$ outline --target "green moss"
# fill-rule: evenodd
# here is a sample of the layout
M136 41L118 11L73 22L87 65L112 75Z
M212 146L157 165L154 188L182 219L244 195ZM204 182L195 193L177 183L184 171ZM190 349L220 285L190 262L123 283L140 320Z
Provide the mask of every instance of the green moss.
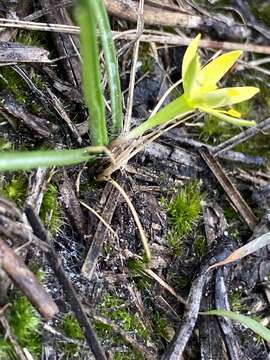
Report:
M8 66L4 66L0 68L0 90L9 91L14 98L19 104L26 106L27 110L32 113L38 115L42 115L43 107L39 100L34 97L27 84L17 72L12 68ZM34 70L29 72L29 77L30 75L31 80L38 89L43 90L44 88L44 83L41 75L40 75Z
M149 44L145 43L141 43L140 45L139 52L139 60L140 60L142 64L141 66L141 70L145 75L145 73L153 71L155 63L155 61L153 57L151 55L151 49Z
M11 303L9 310L8 317L9 322L16 338L21 347L26 347L35 359L39 359L41 354L41 337L39 332L41 324L41 319L39 315L35 310L26 297L17 295Z
M38 264L34 263L29 263L31 264L28 264L29 269L33 272L39 282L42 283L45 279L46 274L45 273L42 269L39 268Z
M43 90L44 88L44 81L41 75L35 72L34 72L31 78L31 79L34 84L39 90Z
M264 22L266 24L264 25L270 26L270 4L266 2L261 2L263 3L259 5L261 6L256 6L255 2L251 2L250 5L251 8L253 13L259 20Z
M169 273L169 278L170 282L172 282L176 288L178 288L183 291L188 289L190 286L191 280L190 275L187 274L183 272L180 271L176 273L174 272Z
M267 135L258 133L260 134L255 136L251 139L241 144L237 145L234 149L236 151L242 152L248 155L253 156L261 156L270 159L270 144L268 140L267 142Z
M132 271L134 275L145 276L144 269L145 269L147 265L143 260L139 259L130 258L128 261L128 268Z
M12 148L12 144L10 142L3 138L0 138L0 151L6 150L10 150Z
M40 359L42 347L42 339L40 334L41 328L41 318L35 309L25 296L23 296L19 293L16 292L11 294L10 303L6 315L10 325L12 333L22 348L26 348L31 354L34 360ZM0 359L7 360L16 360L18 359L10 342L5 338L4 334L0 333ZM41 271L36 269L36 273L40 275Z
M67 336L73 339L78 340L84 340L85 337L83 332L77 320L73 314L67 314L62 320L61 324L61 328L65 334Z
M28 101L27 105L27 109L30 113L35 115L38 116L43 116L43 113L42 113L44 109L40 102L38 102L34 99ZM47 117L51 118L51 114L48 114Z
M15 360L16 358L16 356L12 346L6 338L2 335L0 335L0 359L3 360Z
M142 360L144 359L142 355L138 352L134 350L126 349L122 351L118 351L114 353L113 360Z
M0 68L0 90L4 90L8 89L19 103L25 103L27 99L29 96L29 90L26 85L24 81L11 67L5 66Z
M139 289L149 289L152 285L152 279L148 276L145 274L144 269L148 266L147 261L136 259L129 258L127 266L131 271L135 281Z
M137 314L129 310L126 305L124 300L110 293L106 293L103 297L101 302L98 306L98 310L100 314L107 318L111 320L127 332L131 332L135 334L142 340L146 342L150 339L150 335L148 330L140 319ZM104 340L121 348L121 351L115 351L113 359L130 359L139 360L143 359L136 349L131 348L131 346L125 342L123 338L113 332L110 326L100 322L96 322L95 327L98 335Z
M17 35L16 40L18 42L21 44L29 46L33 46L42 47L44 42L45 37L43 32L41 32L35 31L31 32L27 30L20 30Z
M230 292L229 296L229 300L230 306L232 311L241 313L246 311L247 310L245 306L243 304L243 298L242 300L243 295L242 291L238 290L234 290Z
M154 328L155 335L162 338L168 342L171 340L171 333L167 322L165 318L161 317L162 316L158 313L156 313L153 320Z
M102 301L98 307L99 312L105 317L113 321L119 325L122 329L128 332L133 332L140 338L146 342L150 337L149 331L147 329L136 313L132 313L125 305L125 301L107 292L103 297ZM99 335L106 339L110 339L114 343L120 345L126 345L124 339L118 336L115 336L110 327L110 326L99 323L96 324L96 329Z
M135 314L128 310L125 306L125 301L109 293L104 295L101 303L98 308L100 312L103 316L115 321L126 331L132 331L139 337L144 340L149 339L149 332L145 326L139 318L137 314Z
M239 220L239 216L235 210L230 206L228 207L224 207L224 215L227 221Z
M114 334L113 334L110 326L106 324L104 324L100 322L96 322L95 325L95 329L99 337L103 338L104 339L110 339L112 343L115 343L115 338ZM124 343L119 339L117 339L116 341L118 344L120 340L120 343Z
M195 240L194 240L192 245L193 251L198 258L200 258L206 254L207 250L207 242L204 236L202 235L197 235Z
M170 202L167 206L167 212L169 223L170 229L169 233L168 238L173 248L179 251L180 250L181 240L192 232L192 230L197 223L199 219L201 212L201 202L203 197L199 190L199 186L198 182L191 182L183 188Z
M81 180L80 187L80 191L82 198L86 199L87 198L90 196L91 197L93 192L96 192L102 189L102 183L97 181L95 177L93 176L89 178L82 178Z
M201 130L200 134L200 138L202 141L207 143L211 145L217 145L222 142L223 142L235 135L241 131L238 127L232 125L221 121L215 117L211 115L207 114L205 114L204 119L204 125Z
M4 196L10 200L14 201L17 205L21 205L24 201L26 196L27 185L27 181L25 177L21 175L20 176L14 177L13 176L12 180L3 185L2 189L1 191Z
M85 338L84 334L77 320L74 315L70 313L64 316L61 323L60 324L60 328L66 336L72 339L80 341L83 341ZM67 356L72 357L79 354L80 349L79 348L76 344L68 343L64 343L61 348L65 353Z
M59 228L62 224L61 215L61 208L58 201L58 191L56 186L52 184L49 184L48 188L45 194L44 195L40 211L40 217L44 224L52 233L56 233L59 229Z

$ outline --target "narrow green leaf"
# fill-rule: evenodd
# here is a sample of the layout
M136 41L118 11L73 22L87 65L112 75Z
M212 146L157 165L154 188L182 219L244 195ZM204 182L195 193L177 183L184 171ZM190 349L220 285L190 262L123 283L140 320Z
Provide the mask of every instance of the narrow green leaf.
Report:
M86 148L66 150L50 150L40 151L6 152L0 152L0 171L7 171L28 170L40 167L45 168L47 167L58 166L72 165L87 161L92 157L88 154L91 152L91 147Z
M182 95L167 105L157 112L154 116L149 118L140 125L132 130L128 133L123 136L127 139L132 139L138 137L142 135L147 131L158 126L165 124L170 121L176 118L182 118L188 113L193 111L193 108L188 105L186 101L186 96Z
M88 0L81 0L80 5L77 10L77 17L80 28L80 41L82 61L83 61L82 68L82 75L84 94L85 100L89 110L90 118L89 124L90 132L90 136L92 141L92 145L108 145L108 139L105 115L105 108L103 96L103 91L100 73L99 54L97 39L97 32L96 21Z
M105 62L107 72L110 91L110 95L112 116L112 129L113 135L117 135L121 132L123 124L122 103L122 98L120 80L118 68L118 63L113 39L109 21L105 6L103 0L88 0L88 3L92 10L95 16L98 26L100 33L103 50L104 50Z
M239 322L243 325L247 327L256 333L269 343L270 341L270 330L255 320L251 318L231 311L221 310L212 310L205 312L199 314L203 315L214 315L226 317Z

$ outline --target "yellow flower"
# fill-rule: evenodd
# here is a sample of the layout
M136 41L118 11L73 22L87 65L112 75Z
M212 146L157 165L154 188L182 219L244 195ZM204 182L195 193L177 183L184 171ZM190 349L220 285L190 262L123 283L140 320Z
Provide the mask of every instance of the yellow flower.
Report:
M203 67L201 67L199 58L197 51L200 38L200 33L189 45L184 55L182 66L182 74L184 94L174 100L160 110L152 117L133 129L122 137L127 140L140 136L152 128L166 124L173 120L183 118L197 110L210 114L222 120L235 125L242 126L251 126L255 125L255 121L250 121L241 119L241 114L230 106L249 99L255 95L259 90L258 88L249 86L245 87L217 88L217 83L235 63L242 53L242 51L232 51L222 55L211 61Z
M241 51L232 51L222 55L213 60L203 67L201 67L199 58L197 51L201 35L199 34L190 44L187 49L184 56L182 66L182 73L184 93L184 97L186 102L190 107L210 114L220 119L233 124L241 126L252 126L256 122L241 119L241 114L234 109L226 110L220 108L229 106L249 99L255 95L259 90L258 88L249 86L245 87L237 87L217 89L217 83L234 64L243 52Z

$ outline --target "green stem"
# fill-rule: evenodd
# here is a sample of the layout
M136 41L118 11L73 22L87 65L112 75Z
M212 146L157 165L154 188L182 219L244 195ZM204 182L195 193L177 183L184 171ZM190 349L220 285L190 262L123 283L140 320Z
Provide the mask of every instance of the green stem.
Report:
M187 104L184 94L182 96L176 99L164 107L159 111L152 117L147 120L137 127L133 129L128 133L123 135L125 140L130 140L134 138L138 137L142 135L147 131L153 128L164 124L176 118L182 118L188 113L193 111L194 109Z
M103 0L88 0L89 5L92 9L96 19L100 33L102 45L104 52L106 69L107 71L110 94L112 117L112 131L115 136L120 133L122 129L123 124L122 103L122 99L120 79L119 74L117 57L113 39L109 21L106 9Z
M28 170L40 167L47 168L45 167L59 166L72 165L87 161L93 156L88 154L92 151L90 146L85 148L69 150L53 150L35 151L13 152L0 152L0 171L9 171Z
M105 115L105 108L103 96L103 91L100 73L99 54L96 31L97 31L96 20L91 7L92 1L85 0L81 0L81 6L79 6L77 13L77 17L80 28L80 39L81 53L83 62L82 69L82 76L85 100L90 114L89 124L91 141L93 146L100 145L108 145L108 139Z

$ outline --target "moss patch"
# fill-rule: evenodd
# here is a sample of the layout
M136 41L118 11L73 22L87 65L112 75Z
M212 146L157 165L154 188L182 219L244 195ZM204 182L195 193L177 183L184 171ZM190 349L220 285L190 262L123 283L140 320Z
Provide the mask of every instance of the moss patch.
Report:
M128 262L128 267L132 273L133 276L139 289L147 289L151 288L152 284L152 280L149 276L145 274L144 270L148 265L148 260L145 261L141 259L129 259Z
M207 250L207 242L205 236L201 235L197 235L195 240L193 242L192 246L194 254L199 258L200 258L206 254Z
M20 206L24 202L26 195L27 186L27 182L26 177L22 176L24 175L20 175L15 177L14 177L8 182L4 184L0 190L1 193L8 199L15 202L16 204Z
M170 281L170 282L174 284L174 286L182 291L185 291L189 289L191 281L191 279L190 275L181 271L176 272L170 272L168 276L168 278Z
M157 336L167 341L168 343L172 338L172 334L171 329L168 325L167 320L158 313L156 313L153 319L154 329L156 336Z
M77 320L73 314L68 314L64 316L60 325L60 328L66 336L72 339L76 340L83 341L85 338L84 334ZM75 344L70 343L67 343L63 344L62 349L64 351L66 355L71 356L79 355L79 347Z
M11 68L7 66L5 66L0 68L0 90L9 90L18 102L24 104L29 96L29 89L27 89L27 87L25 83L19 75Z
M261 6L257 6L257 4L251 2L250 6L253 13L259 20L265 23L265 25L270 26L270 4L266 2L261 4L259 5Z
M240 132L239 128L234 126L227 123L221 122L220 120L213 116L208 114L205 114L204 119L204 125L202 128L199 136L202 141L207 143L211 145L217 145L222 142L226 140Z
M104 296L100 305L99 306L99 310L102 315L112 320L117 322L125 331L132 331L143 340L147 340L149 337L149 333L147 329L138 316L127 309L125 305L125 301L107 292Z
M3 335L0 335L0 359L3 360L9 360L13 359L14 360L15 356L13 348L11 344L5 339Z
M61 327L66 336L67 336L73 339L80 340L84 340L84 338L85 338L82 330L77 320L73 314L67 314L63 319L61 325Z
M20 30L16 38L16 41L22 44L29 46L35 46L40 47L44 46L44 42L46 38L46 34L45 36L44 33L40 31L34 31L30 32L27 30Z
M27 299L26 297L17 295L16 296L11 303L9 309L7 313L7 317L12 330L17 340L21 347L25 347L30 352L34 359L39 359L41 355L41 345L42 345L40 333L41 318ZM0 337L0 358L7 360L14 360L16 357L13 349L11 345L8 341L4 339L4 333Z
M59 228L62 224L61 215L61 209L60 205L58 201L58 191L56 186L52 184L50 184L45 194L44 195L40 211L40 217L44 224L52 233L56 233L59 229Z
M3 138L0 138L0 151L6 150L10 150L12 148L12 144L10 142Z
M229 293L229 300L230 306L232 311L241 313L246 311L247 310L244 304L243 305L243 301L242 297L243 297L242 291L238 290L234 290Z
M199 219L201 212L201 202L203 197L200 192L198 182L191 182L181 189L175 197L171 200L167 206L167 211L170 229L169 233L168 238L173 248L179 251L180 249L181 240L192 232L192 230L197 223Z
M10 67L6 66L0 68L0 90L10 92L11 94L18 103L25 106L29 112L34 114L38 116L42 116L43 108L39 100L35 98L30 90L28 85L26 83L17 72ZM43 85L43 81L41 76L34 71L32 71L29 75L32 81L37 88L42 90L44 86Z
M144 359L142 355L140 353L132 351L133 350L127 349L123 349L122 351L118 351L114 353L113 358L113 360L142 360Z
M110 293L106 293L103 297L101 302L98 307L98 311L105 317L113 321L129 334L134 334L142 341L146 342L151 338L148 330L136 313L132 312L126 305L126 301ZM95 325L98 335L107 342L114 344L115 350L113 359L130 359L139 360L143 359L142 355L137 350L132 348L129 344L126 344L123 338L115 334L108 325L97 322Z
M155 61L153 57L151 55L151 49L149 44L145 43L141 43L140 45L139 54L139 58L142 63L141 68L141 72L142 70L143 74L147 73L148 71L150 72L154 70Z

